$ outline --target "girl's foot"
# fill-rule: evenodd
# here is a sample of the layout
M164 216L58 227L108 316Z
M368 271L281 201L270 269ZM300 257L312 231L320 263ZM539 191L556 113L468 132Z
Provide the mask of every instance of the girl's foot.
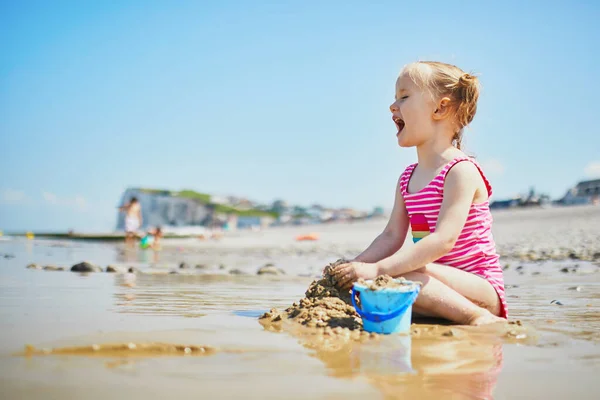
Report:
M476 326L491 324L501 322L505 322L506 320L502 318L498 317L487 311L487 312L474 318L469 321L469 325Z

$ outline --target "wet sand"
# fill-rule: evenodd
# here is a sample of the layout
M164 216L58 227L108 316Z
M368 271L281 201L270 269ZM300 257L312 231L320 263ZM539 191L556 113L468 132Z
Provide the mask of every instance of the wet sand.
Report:
M125 250L122 245L60 241L0 240L0 385L3 398L161 398L172 395L181 398L400 398L490 398L503 399L526 398L597 398L600 357L600 207L578 207L561 209L496 211L494 233L503 257L510 317L524 325L507 329L432 325L430 320L413 326L413 336L387 336L361 342L294 329L268 329L258 322L259 315L272 308L283 309L300 300L323 266L340 258L355 256L383 228L385 221L274 229L262 232L244 232L216 241L180 240L166 241L161 252ZM135 267L136 273L69 273L70 266L85 260L101 266L113 265L122 272ZM296 235L313 232L320 234L318 242L295 242ZM29 263L66 267L67 271L25 269ZM266 263L275 264L271 274L255 275ZM199 358L201 348L210 349Z

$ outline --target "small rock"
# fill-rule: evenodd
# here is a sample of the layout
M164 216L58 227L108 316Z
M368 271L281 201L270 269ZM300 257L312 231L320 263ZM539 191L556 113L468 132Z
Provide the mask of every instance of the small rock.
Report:
M443 331L442 336L448 337L451 337L455 336L454 332L451 330L449 330L444 332Z
M518 265L520 266L517 266L516 270L519 271L523 270L524 267L522 265Z
M259 269L257 272L257 275L267 275L265 274L272 275L284 275L285 273L286 272L279 268L277 268L272 264L267 264Z
M10 259L15 258L15 255L13 254L4 254L4 258L6 259Z
M110 273L123 273L124 271L124 269L120 267L112 265L108 265L106 268L105 272Z
M568 267L565 267L561 269L560 272L567 273L571 272L570 271Z
M233 269L229 271L229 274L236 275L245 275L247 274L243 271L239 269Z
M43 267L43 270L50 271L64 271L64 267L59 267L51 265L48 265Z
M41 269L41 266L37 264L33 263L30 264L26 266L27 269Z
M140 272L139 269L138 269L134 267L129 267L128 269L128 273L138 273Z
M178 274L179 272L175 270L173 270L168 273L170 274Z
M207 269L208 267L207 265L203 264L198 264L194 267L197 269Z
M581 286L572 286L574 287L569 287L568 290L572 290L574 291L581 292L582 288Z
M73 265L71 269L72 272L102 272L102 268L99 267L88 262L81 262L81 263Z
M181 262L179 266L180 269L187 269L191 267L186 263L184 262Z
M553 300L552 299L551 304L561 305L562 307L563 303L558 300Z
M542 273L538 271L533 272L532 275L536 276L534 275L539 275Z

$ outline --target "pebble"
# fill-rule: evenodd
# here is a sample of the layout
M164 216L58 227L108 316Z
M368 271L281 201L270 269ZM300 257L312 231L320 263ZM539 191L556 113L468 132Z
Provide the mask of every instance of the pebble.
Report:
M568 290L577 291L577 292L581 292L582 288L581 286L572 286L574 287L569 287Z
M51 265L48 265L43 267L43 270L50 271L63 271L66 269L63 267L59 267Z
M71 269L72 272L103 272L102 268L88 262L82 262L72 266Z
M181 262L179 266L180 269L187 269L191 267L186 263L184 262Z
M268 264L258 269L257 274L258 275L284 275L285 271L280 268L275 267L273 264Z
M239 269L233 269L229 271L229 274L236 275L245 275L247 274L243 271Z
M557 300L553 300L552 299L551 304L561 305L562 307L563 303L561 301Z
M33 263L30 264L26 266L27 269L41 269L41 266L37 264Z

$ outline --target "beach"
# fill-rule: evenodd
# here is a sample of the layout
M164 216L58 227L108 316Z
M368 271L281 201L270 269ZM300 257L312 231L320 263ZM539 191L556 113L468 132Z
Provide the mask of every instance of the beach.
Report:
M324 266L338 259L354 257L369 244L384 227L386 219L304 226L284 227L227 234L219 240L179 239L165 240L161 251L126 249L123 243L13 238L0 239L0 382L3 398L134 398L309 398L313 399L390 398L466 398L525 399L597 398L600 363L600 206L529 208L494 211L494 236L502 259L511 327L464 327L416 323L412 336L384 336L363 342L324 337L301 329L266 329L257 318L270 308L285 308L302 298L310 283L320 275ZM84 261L106 268L109 264L116 272L70 273L71 266ZM296 242L296 236L315 232L319 240ZM264 274L256 273L270 263Z

